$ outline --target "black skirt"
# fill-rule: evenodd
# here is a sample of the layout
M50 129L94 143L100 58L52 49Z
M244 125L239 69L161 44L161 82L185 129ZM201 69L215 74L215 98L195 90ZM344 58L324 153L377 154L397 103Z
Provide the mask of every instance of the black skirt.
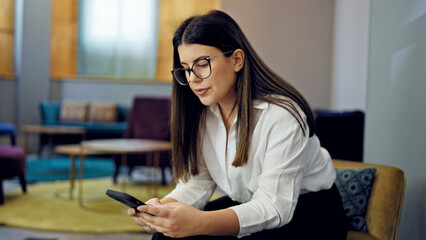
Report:
M241 238L234 236L195 236L179 239L196 240L232 240L240 239L245 240L287 239L307 240L310 239L345 240L348 232L348 225L345 212L342 203L340 195L334 183L331 188L327 190L323 190L316 192L312 192L300 195L291 221L287 224L279 228L261 231ZM233 201L226 196L210 202L206 206L204 210L209 211L224 209L241 203ZM153 237L154 240L165 239L172 239L160 233L156 233Z

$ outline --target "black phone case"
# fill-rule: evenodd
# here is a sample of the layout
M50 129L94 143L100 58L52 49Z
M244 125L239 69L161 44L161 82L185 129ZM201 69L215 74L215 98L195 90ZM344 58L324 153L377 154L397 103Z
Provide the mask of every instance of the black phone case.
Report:
M108 189L106 192L106 195L122 203L131 208L133 208L136 210L137 207L141 205L145 205L145 203L128 194L121 192Z

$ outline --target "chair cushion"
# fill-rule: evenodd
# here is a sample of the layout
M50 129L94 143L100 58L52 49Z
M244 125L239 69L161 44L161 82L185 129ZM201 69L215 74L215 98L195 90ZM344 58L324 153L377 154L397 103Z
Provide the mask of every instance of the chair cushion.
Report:
M25 154L23 150L21 148L12 146L0 145L0 179L4 179L9 178L25 171L26 163Z
M9 123L0 123L0 134L15 134L15 128L13 124Z
M117 111L117 104L113 103L93 102L91 102L89 106L89 112L88 121L99 122L112 122L116 121Z
M349 225L349 229L352 230L361 232L366 233L367 231L365 216L372 186L374 181L376 170L375 168L365 168L363 169L352 169L336 170L337 177L335 182L341 196L345 211L348 218Z

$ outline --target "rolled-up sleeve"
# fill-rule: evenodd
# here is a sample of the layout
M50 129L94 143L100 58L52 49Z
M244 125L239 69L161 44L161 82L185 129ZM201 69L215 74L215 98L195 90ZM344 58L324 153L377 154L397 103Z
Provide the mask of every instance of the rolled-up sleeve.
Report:
M293 215L301 188L301 184L304 174L304 167L306 159L309 154L306 150L308 143L308 138L301 129L296 119L287 112L282 112L275 116L264 130L267 135L267 140L264 158L259 160L262 166L262 171L258 178L258 188L253 194L251 201L232 207L239 219L240 225L240 230L238 237L245 236L266 229L271 229L283 226L289 222Z

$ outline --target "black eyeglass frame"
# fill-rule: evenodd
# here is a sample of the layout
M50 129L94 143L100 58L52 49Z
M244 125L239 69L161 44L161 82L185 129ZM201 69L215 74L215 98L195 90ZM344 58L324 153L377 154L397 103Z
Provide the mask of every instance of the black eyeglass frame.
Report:
M191 67L192 68L175 68L171 70L171 72L174 77L179 84L184 85L184 86L189 84L189 83L186 77L186 83L182 83L182 82L177 79L179 79L175 73L176 71L181 70L187 71L189 74L189 76L191 72L200 79L204 79L209 78L212 72L210 60L212 58L229 53L234 52L233 50L230 51L222 52L222 53L215 55L202 58L199 59L195 61ZM209 75L205 77L201 77L196 74L193 69L195 65L196 64L203 60L207 60L209 67Z

